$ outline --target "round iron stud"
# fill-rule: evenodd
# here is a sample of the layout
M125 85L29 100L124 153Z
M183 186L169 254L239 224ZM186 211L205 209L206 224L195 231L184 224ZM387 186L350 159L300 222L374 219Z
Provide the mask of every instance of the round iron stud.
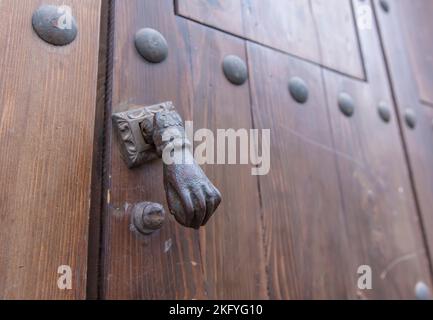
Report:
M163 61L167 58L168 54L168 45L166 40L162 34L156 30L149 28L145 28L138 30L135 36L135 45L137 50L143 58L147 61L151 63L159 63Z
M143 235L149 235L156 231L162 227L165 220L165 211L162 205L158 203L146 202L135 204L132 210L132 224L139 233Z
M338 99L338 103L340 110L345 116L350 117L354 114L355 106L354 108L354 103L352 97L348 94L344 92L342 92L341 94L340 92Z
M239 57L235 55L228 55L224 58L222 68L223 66L223 71L228 81L236 85L240 85L244 84L248 77L247 67L244 61Z
M380 6L384 12L388 13L390 9L389 4L386 0L380 0L379 2Z
M416 117L415 113L413 109L406 109L405 114L405 119L406 123L409 128L414 129L416 125Z
M72 16L70 7L65 6L42 5L33 13L32 20L32 25L34 30L39 37L48 43L53 45L60 46L68 45L75 40L78 32L77 24L74 17Z
M431 293L429 288L424 282L420 281L415 286L415 293L416 299L421 300L430 300L431 298Z
M383 121L387 123L390 121L391 117L391 113L389 108L385 102L380 102L378 106L378 113L380 117Z
M298 77L294 77L290 79L289 84L289 90L294 100L302 104L306 102L307 102L309 95L309 91L307 86L304 80Z

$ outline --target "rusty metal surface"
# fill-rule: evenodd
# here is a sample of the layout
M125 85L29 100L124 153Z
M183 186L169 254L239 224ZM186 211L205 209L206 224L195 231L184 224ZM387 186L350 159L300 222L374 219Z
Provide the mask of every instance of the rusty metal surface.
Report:
M137 231L143 235L149 235L160 229L163 225L165 221L165 211L162 205L158 203L148 202L141 202L133 206L131 216L133 229Z

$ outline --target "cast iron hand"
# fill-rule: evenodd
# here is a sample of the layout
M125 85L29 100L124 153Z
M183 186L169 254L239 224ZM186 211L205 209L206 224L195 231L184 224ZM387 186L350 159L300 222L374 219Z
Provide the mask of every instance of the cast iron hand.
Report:
M190 149L190 142L186 139L184 130L180 116L174 111L163 111L155 114L154 123L153 139L157 152L163 157L163 173L164 185L169 209L179 223L185 226L197 229L206 224L221 202L221 197L220 193L210 181L194 159Z

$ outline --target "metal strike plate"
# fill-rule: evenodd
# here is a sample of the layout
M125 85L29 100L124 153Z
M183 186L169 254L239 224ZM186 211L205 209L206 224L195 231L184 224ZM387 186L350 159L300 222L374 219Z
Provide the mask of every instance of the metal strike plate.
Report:
M166 102L146 107L135 105L130 106L131 110L123 112L116 113L112 115L113 125L118 135L122 157L129 168L134 168L154 159L158 158L153 141L153 120L156 113L163 111L170 111L174 110L174 106L172 102Z

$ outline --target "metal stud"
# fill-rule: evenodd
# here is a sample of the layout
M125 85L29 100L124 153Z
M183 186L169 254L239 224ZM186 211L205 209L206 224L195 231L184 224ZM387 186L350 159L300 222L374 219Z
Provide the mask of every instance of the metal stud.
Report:
M63 46L71 43L76 38L78 31L77 25L75 19L71 14L70 8L61 6L47 5L42 5L33 13L32 20L32 24L33 28L39 37L48 43L58 46Z
M383 101L379 103L378 108L378 113L380 117L383 121L388 123L389 122L391 118L391 114L390 110L385 102L383 102Z
M239 57L235 55L227 55L223 61L223 71L226 77L231 83L236 85L240 85L244 84L248 77L248 72L247 67L244 61Z
M420 281L415 286L415 293L416 299L421 300L430 300L431 298L431 293L429 288L424 282Z
M168 45L166 40L162 34L156 30L149 28L145 28L138 30L135 36L135 45L137 50L143 58L149 62L154 63L159 63L163 61L167 58L168 54Z
M389 4L386 0L380 0L379 2L380 6L384 12L388 13L390 9Z
M409 128L414 129L416 125L416 117L415 113L413 109L406 109L405 114L405 119L406 123Z
M165 213L164 209L162 205L158 203L146 202L135 204L132 210L132 224L135 230L137 230L140 234L145 235L149 235L161 228L165 220Z
M309 91L307 86L303 79L302 79L298 77L294 77L290 79L289 84L289 90L294 100L301 104L305 103L308 99L309 95Z
M354 114L354 103L352 98L348 93L344 92L343 92L339 94L338 103L340 110L345 116L350 117Z

